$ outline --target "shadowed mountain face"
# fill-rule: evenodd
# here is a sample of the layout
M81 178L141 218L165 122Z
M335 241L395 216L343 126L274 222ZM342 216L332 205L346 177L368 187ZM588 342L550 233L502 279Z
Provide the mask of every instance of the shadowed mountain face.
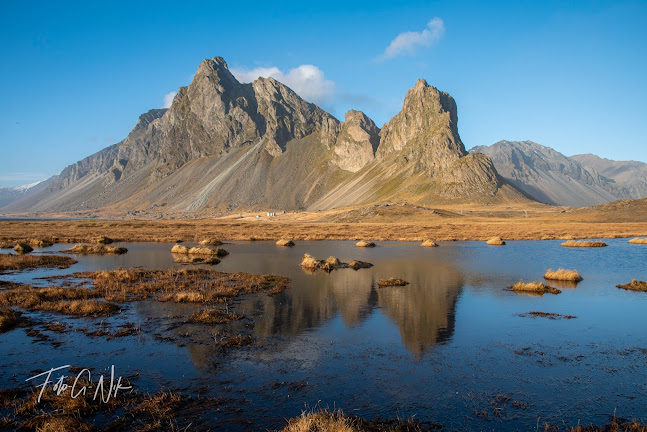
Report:
M588 169L575 158L569 158L551 148L529 141L515 142L501 141L489 146L481 146L473 148L469 151L483 153L490 157L498 172L509 182L535 200L548 204L579 207L599 204L620 199L639 198L631 193L627 188L600 175L594 169Z
M482 155L468 155L458 134L456 104L450 96L419 80L406 96L402 111L380 129L363 112L349 111L343 123L315 105L305 101L289 88L272 78L260 78L250 84L240 84L232 74L223 59L218 57L201 62L190 85L179 89L170 108L153 110L143 115L126 139L68 167L41 193L27 201L14 202L6 211L80 211L105 208L118 213L133 210L166 213L205 211L226 208L325 209L346 205L367 203L396 197L422 203L454 201L486 202L525 198L501 180L489 158Z
M603 158L590 154L573 155L569 158L578 162L584 167L590 170L598 173L608 182L615 184L618 188L622 188L626 189L632 199L637 199L647 197L647 164L636 161L616 161Z

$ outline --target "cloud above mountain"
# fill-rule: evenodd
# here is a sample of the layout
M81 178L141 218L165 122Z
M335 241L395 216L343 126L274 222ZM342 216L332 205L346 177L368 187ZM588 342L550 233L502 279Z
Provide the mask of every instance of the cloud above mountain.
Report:
M171 105L175 96L177 93L176 91L172 91L164 95L164 103L163 108L170 108Z
M413 55L421 47L428 47L439 41L442 37L445 31L444 23L442 19L434 17L427 24L426 28L419 32L411 31L401 33L394 38L382 54L378 59L382 61L403 55Z
M260 77L266 78L271 77L288 86L307 101L315 103L319 105L324 105L328 103L333 99L335 91L335 82L326 79L323 71L316 66L305 64L289 70L287 74L276 67L258 67L253 69L235 68L230 69L233 74L240 82L247 83L251 82Z

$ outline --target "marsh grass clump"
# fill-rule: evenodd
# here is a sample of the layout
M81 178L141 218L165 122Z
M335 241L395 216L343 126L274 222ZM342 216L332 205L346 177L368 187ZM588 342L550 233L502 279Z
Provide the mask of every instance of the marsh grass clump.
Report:
M189 255L204 256L208 256L223 257L229 254L226 250L219 248L213 249L205 247L191 247L188 252Z
M563 247L570 247L591 248L604 247L609 246L605 243L600 241L584 241L568 240L560 244Z
M629 240L628 243L635 244L647 244L647 238L633 238Z
M421 244L422 247L438 247L438 244L434 241L430 239L425 239Z
M7 307L0 307L0 333L6 332L12 329L16 326L21 322L21 313L16 311L11 308Z
M219 246L223 244L222 241L216 240L218 239L209 238L208 239L204 239L199 242L200 245L207 246Z
M365 262L358 260L352 260L348 265L348 267L353 269L354 270L358 270L364 268L369 268L373 267L373 264L366 262Z
M105 245L113 243L114 241L113 239L103 235L92 239L92 242L98 244L103 244Z
M27 285L18 285L11 288L0 291L0 306L11 307L18 307L23 309L47 312L53 312L76 316L108 316L118 312L120 308L114 304L94 299L102 297L97 291L84 288L69 287L71 288L53 287L38 288Z
M502 238L497 236L498 237L493 237L489 238L486 242L487 245L494 245L498 246L507 244L505 242Z
M239 348L253 343L254 339L252 336L248 335L248 336L237 335L232 337L227 337L220 340L216 343L221 347L227 348L234 347Z
M34 248L40 248L49 247L53 245L54 241L46 239L30 239L28 242L29 245Z
M312 272L320 269L326 272L330 272L336 269L347 268L352 268L356 270L363 268L367 268L372 267L372 264L356 260L353 261L349 264L341 262L337 257L331 256L323 260L319 260L306 253L303 257L302 261L300 265L303 269Z
M101 244L94 244L90 245L82 244L77 244L71 248L62 251L63 253L67 253L79 255L118 255L127 253L127 248L123 247L118 247Z
M26 255L0 254L0 273L9 270L20 270L36 268L57 268L62 269L67 268L76 263L77 261L67 256L49 255Z
M643 281L639 281L635 279L632 280L632 281L626 284L619 284L618 283L617 288L634 291L640 291L647 292L647 282Z
M25 243L19 242L14 247L14 251L19 254L23 254L32 252L33 248L29 245Z
M176 244L172 247L171 252L171 253L176 254L188 254L190 249L189 247L180 244Z
M379 287L402 286L406 286L410 283L403 279L395 278L392 277L388 279L381 279L377 282Z
M355 246L359 247L370 248L374 247L376 246L374 242L363 240L361 240L357 242Z
M287 239L281 239L276 242L276 244L277 246L292 247L296 244L291 240Z
M558 294L562 292L558 289L547 285L545 285L541 282L535 282L525 283L521 281L507 288L511 291L526 293L530 293L542 295L545 293Z
M275 294L289 287L289 279L281 276L271 275L255 275L244 273L227 273L204 269L190 269L148 270L136 268L107 271L78 273L68 276L74 278L88 278L92 280L96 291L102 294L108 301L134 301L152 298L162 301L193 302L223 302L240 294L247 294L259 291L266 291L270 294Z
M547 270L544 276L544 279L549 280L567 281L578 282L582 281L583 279L579 273L575 270L569 270L560 268L554 272L552 269Z
M316 259L312 256L306 253L303 257L302 261L300 265L304 269L313 271L319 269L321 264L321 261Z
M386 420L378 419L369 421L355 416L348 416L340 410L331 411L324 409L310 412L304 411L300 416L287 420L287 424L280 432L317 432L321 431L332 432L419 432L427 431L419 423L412 419L406 420L399 419L391 420Z
M242 319L242 316L229 312L224 311L220 309L204 309L199 311L192 314L189 318L189 322L198 323L215 323L219 324Z

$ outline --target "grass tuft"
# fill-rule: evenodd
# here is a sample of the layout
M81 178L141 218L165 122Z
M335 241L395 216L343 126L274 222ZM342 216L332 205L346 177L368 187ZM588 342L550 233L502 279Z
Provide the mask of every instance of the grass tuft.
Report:
M94 244L90 245L82 244L78 244L73 247L62 251L63 253L67 253L79 255L116 255L125 254L127 251L127 249L123 247L108 246L103 244Z
M541 282L537 282L525 283L520 281L509 287L508 289L515 292L532 293L542 295L545 293L558 294L562 292L558 289L547 285L545 285Z
M565 242L561 243L561 246L566 247L594 248L599 247L606 247L607 245L606 243L599 241L582 241L568 240Z
M295 244L292 240L286 239L281 239L276 242L276 245L280 246L291 247L295 245Z
M580 274L575 270L569 270L560 268L556 272L551 269L547 270L544 276L544 279L550 280L569 281L578 282L583 280Z
M643 281L639 281L635 279L632 280L632 281L626 284L621 284L617 285L617 287L622 289L634 291L640 291L647 292L647 282Z
M628 243L635 244L647 244L647 238L633 238L628 241Z
M358 247L366 247L364 248L370 247L374 247L376 246L374 242L362 240L356 243L357 248Z
M438 244L434 241L430 239L427 239L423 241L421 245L423 247L438 247Z
M486 244L491 245L495 245L497 246L504 245L506 244L504 240L500 237L492 237L486 241Z

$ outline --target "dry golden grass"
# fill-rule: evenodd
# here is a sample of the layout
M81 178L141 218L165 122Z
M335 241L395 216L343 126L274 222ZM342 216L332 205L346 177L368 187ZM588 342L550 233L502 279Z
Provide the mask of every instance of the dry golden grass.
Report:
M289 279L281 276L269 275L253 275L245 273L226 273L203 269L157 270L134 269L119 269L110 271L77 273L70 276L77 278L89 278L93 280L97 292L104 296L107 300L122 301L133 301L154 298L164 301L193 302L222 302L241 294L245 294L260 291L267 291L271 294L277 293L288 287Z
M188 254L190 249L189 247L183 245L177 244L176 244L172 247L171 252L171 253L176 254Z
M647 292L647 282L634 279L630 282L626 284L621 284L617 285L617 287L622 289L634 291L640 291Z
M348 211L343 209L311 213L306 212L292 213L266 221L224 218L219 219L153 220L114 220L0 221L0 244L14 243L32 238L50 238L60 243L84 243L102 234L118 241L154 242L199 241L206 238L217 238L225 240L277 240L285 237L294 240L359 240L369 238L375 241L422 241L433 233L435 241L468 240L485 240L496 235L512 240L563 239L569 236L574 238L647 237L647 201L641 200L585 209L566 209L565 213L560 212L561 208L546 206L508 205L504 207L465 205L460 215L450 208L433 212L438 217L430 218L429 211L421 212L415 210L381 222L359 219L352 222L331 222L334 215Z
M27 285L17 285L7 289L0 291L0 306L17 307L24 309L59 313L78 316L106 316L119 312L119 307L111 303L93 300L101 295L95 291L84 288L70 288L52 287L40 288Z
M426 430L418 423L411 419L407 421L401 420L378 420L368 421L358 417L350 416L345 415L341 410L335 411L323 410L304 412L299 416L288 420L286 425L280 432L421 432Z
M628 243L635 244L647 244L647 238L633 238L628 241Z
M306 253L303 257L302 261L300 265L303 269L313 272L318 269L320 269L326 272L341 268L348 268L349 265L341 262L337 257L331 256L323 260L319 260L310 255ZM355 263L359 269L361 264L367 264L360 261L356 261Z
M295 245L295 244L292 240L286 239L281 239L276 242L276 245L280 246L291 247Z
M370 241L362 240L358 241L355 246L360 247L375 247L375 243Z
M551 269L547 270L544 276L544 279L550 280L569 281L578 282L584 280L579 273L575 270L569 270L561 268L555 271Z
M312 256L306 253L303 257L302 261L300 265L303 268L307 270L311 270L313 271L319 268L320 268L321 262L321 261L316 259Z
M357 430L354 426L352 420L344 415L341 411L330 412L325 410L317 412L304 412L298 417L289 420L287 426L281 432L356 432Z
M54 242L53 240L45 239L31 239L27 242L31 247L36 248L42 248L51 246L55 243Z
M0 307L0 333L3 333L13 328L20 323L21 319L21 313L14 310L8 307Z
M100 255L113 254L117 255L126 253L127 249L123 247L107 246L109 245L99 244L86 245L84 244L78 244L73 247L62 251L63 253L67 253L79 255Z
M553 287L545 285L541 282L537 282L525 283L520 281L509 287L508 288L509 290L517 292L530 293L538 294L542 295L545 293L557 294L561 293L561 291Z
M497 246L504 245L506 244L504 240L500 237L496 236L498 237L493 237L489 238L486 242L486 244L491 245L495 245Z
M240 320L242 316L230 312L224 311L220 309L204 309L199 311L192 314L189 318L189 322L206 323L226 323L231 321Z
M566 247L572 247L589 248L606 247L607 245L606 243L599 241L582 241L568 240L565 242L561 243L561 246Z
M19 254L23 254L32 252L33 248L29 245L25 243L17 243L14 247L14 251Z
M430 239L427 239L422 242L421 246L426 247L437 247L438 245L436 242Z
M0 254L0 273L9 270L19 270L35 268L58 268L62 269L67 268L76 263L77 261L69 257L53 255L24 255Z
M191 247L188 252L189 255L202 256L209 256L222 257L228 255L228 253L226 250L219 248L213 249L205 247Z
M402 286L406 286L410 283L405 280L401 279L391 277L393 278L385 279L381 279L377 282L379 287Z

